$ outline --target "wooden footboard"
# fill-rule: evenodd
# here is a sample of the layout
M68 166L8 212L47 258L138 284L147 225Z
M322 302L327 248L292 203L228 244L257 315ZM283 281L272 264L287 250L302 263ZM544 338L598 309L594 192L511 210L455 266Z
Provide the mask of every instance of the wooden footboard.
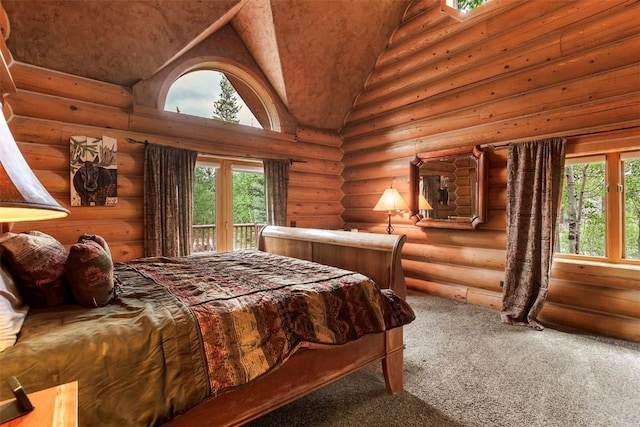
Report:
M403 333L401 327L387 332L367 335L345 345L308 348L300 348L281 366L249 384L208 399L171 421L168 425L177 426L195 425L204 426L234 426L244 424L378 360L382 361L383 372L387 389L390 394L400 391L403 386ZM401 249L406 236L385 235L271 226L266 226L259 236L258 248L263 251L317 262L362 273L376 281L381 288L389 288L402 297L407 296L401 265Z

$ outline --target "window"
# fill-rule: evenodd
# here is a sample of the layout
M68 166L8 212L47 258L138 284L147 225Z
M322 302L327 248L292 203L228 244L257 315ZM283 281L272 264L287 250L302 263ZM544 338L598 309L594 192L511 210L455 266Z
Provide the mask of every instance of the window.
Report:
M624 153L621 155L622 187L624 196L623 201L624 210L623 213L624 245L623 257L627 259L640 260L640 151L631 153Z
M199 156L195 174L192 234L193 238L192 252L215 251L219 252L242 248L254 247L258 228L266 222L266 209L262 161L224 159L203 154ZM164 110L184 114L250 126L262 129L261 123L268 124L271 130L278 130L279 122L274 105L267 94L249 74L228 64L219 64L219 69L212 69L215 65L207 62L190 67L171 84L164 98Z
M451 8L456 9L462 12L467 13L476 8L488 2L490 0L446 0L446 6Z
M499 6L499 2L490 2L490 0L441 0L441 11L449 15L455 19L462 21L470 18L474 16L478 16L489 12L496 7Z
M634 263L640 261L640 150L627 152L611 152L600 155L568 158L565 167L565 175L558 234L558 245L555 252L566 256L607 261L616 263L623 262Z
M170 87L165 102L164 110L201 117L237 123L253 127L262 128L259 122L223 72L205 69L190 72L179 77Z
M262 163L258 161L239 161L228 159L217 159L202 155L195 169L193 220L193 252L214 251L221 252L235 249L255 247L257 231L266 221L266 209Z

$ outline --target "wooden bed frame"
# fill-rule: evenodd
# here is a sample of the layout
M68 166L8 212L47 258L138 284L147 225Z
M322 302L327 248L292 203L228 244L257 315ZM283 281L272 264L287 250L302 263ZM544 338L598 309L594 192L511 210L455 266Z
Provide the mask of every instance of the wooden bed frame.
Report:
M378 360L382 361L383 373L388 394L393 394L403 389L403 328L396 328L388 332L366 335L355 341L341 346L309 347L300 348L281 366L250 383L206 400L169 422L169 426L205 425L216 426L238 426L246 423ZM317 262L359 272L371 278L382 288L390 288L403 299L407 296L401 264L401 250L407 236L388 235L272 226L267 226L259 234L258 248L263 251Z

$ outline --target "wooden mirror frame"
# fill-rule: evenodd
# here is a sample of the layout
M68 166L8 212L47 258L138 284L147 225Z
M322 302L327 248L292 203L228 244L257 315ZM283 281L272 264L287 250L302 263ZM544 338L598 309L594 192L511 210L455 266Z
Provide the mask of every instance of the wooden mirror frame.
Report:
M423 227L458 229L469 229L473 230L486 221L487 216L488 182L488 163L486 158L486 154L479 146L470 147L422 153L417 154L415 158L410 162L410 195L409 206L411 214L411 218L416 226ZM471 155L477 162L477 214L466 219L445 219L423 218L420 214L418 207L418 198L420 175L420 166L427 160L432 160L457 156L466 156Z

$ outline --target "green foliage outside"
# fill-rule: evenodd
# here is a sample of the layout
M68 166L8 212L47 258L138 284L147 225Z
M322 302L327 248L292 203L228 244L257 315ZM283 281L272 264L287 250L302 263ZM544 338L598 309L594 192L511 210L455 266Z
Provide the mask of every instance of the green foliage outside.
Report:
M237 98L235 97L236 91L224 74L221 74L222 78L220 83L221 93L220 98L214 102L213 118L227 122L235 123L239 123L238 113L241 109L243 107L237 104Z
M640 158L623 161L624 190L625 200L624 198L625 210L625 259L640 259Z
M558 253L575 254L600 257L606 257L606 219L605 215L606 203L606 174L604 162L588 163L566 165L559 229L558 248ZM640 159L623 161L624 173L624 213L625 259L640 259ZM614 187L609 190L615 191Z
M195 170L194 189L193 216L193 224L198 225L215 224L215 210L216 202L215 179L215 169L204 166L196 166Z
M457 0L457 6L458 10L465 12L467 12L476 8L489 1L490 0Z
M560 228L560 253L579 254L593 256L606 256L605 225L605 187L604 162L577 164L566 166L565 173L562 211L562 220Z
M266 221L266 216L264 186L264 174L260 173L233 171L233 224L260 223L264 224Z

